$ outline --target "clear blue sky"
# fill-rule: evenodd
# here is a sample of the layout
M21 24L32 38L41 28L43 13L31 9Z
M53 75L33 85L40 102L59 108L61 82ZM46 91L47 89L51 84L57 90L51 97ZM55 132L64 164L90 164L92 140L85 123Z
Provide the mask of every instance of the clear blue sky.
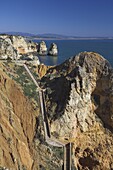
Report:
M1 0L0 3L0 32L12 31L25 32L40 34L41 33L54 33L66 35L83 36L113 36L113 0Z

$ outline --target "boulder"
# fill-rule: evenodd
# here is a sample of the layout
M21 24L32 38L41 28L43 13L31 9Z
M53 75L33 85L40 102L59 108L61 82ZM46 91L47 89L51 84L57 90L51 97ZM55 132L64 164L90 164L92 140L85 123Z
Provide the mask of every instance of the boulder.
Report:
M47 50L46 43L43 41L39 43L38 51L39 55L47 55Z
M56 44L54 43L52 43L48 52L48 55L55 56L59 55L58 54L58 49Z

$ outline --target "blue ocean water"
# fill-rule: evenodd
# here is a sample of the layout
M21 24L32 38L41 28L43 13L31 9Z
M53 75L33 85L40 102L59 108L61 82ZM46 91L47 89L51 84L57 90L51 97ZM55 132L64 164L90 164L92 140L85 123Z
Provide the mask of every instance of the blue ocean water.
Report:
M113 66L113 40L45 40L46 43L48 48L49 48L51 43L53 43L53 42L57 44L59 51L58 57L48 56L39 56L41 62L47 65L57 65L63 62L67 59L71 57L72 56L74 56L81 52L86 51L91 51L99 53L101 55L109 61L112 66ZM37 42L39 42L38 40Z

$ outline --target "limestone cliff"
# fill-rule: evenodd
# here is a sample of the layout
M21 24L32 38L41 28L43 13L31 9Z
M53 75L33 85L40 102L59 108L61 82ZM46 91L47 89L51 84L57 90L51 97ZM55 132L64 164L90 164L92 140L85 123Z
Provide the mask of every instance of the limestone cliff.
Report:
M73 158L74 166L81 170L85 169L92 170L109 170L113 169L113 70L108 62L103 57L96 53L90 52L84 52L68 60L59 66L49 69L46 75L42 80L43 86L47 88L46 105L47 103L47 111L50 123L50 128L53 135L62 140L72 141L73 145Z
M10 59L8 58L13 59L17 59L18 57L18 53L16 49L14 49L14 47L12 45L11 40L6 38L6 39L0 37L0 59Z
M7 58L14 59L19 59L22 55L27 54L29 57L29 53L32 53L37 52L38 44L31 41L27 41L24 37L20 36L4 35L0 35L0 59L9 59Z
M6 71L4 66L0 63L0 167L5 167L9 169L20 170L26 169L30 170L33 169L36 164L35 151L33 145L33 140L35 132L36 118L38 115L38 111L34 109L31 103L28 99L23 93L23 91L19 85L10 78L9 77L4 71Z
M40 108L37 88L31 80L29 76L24 67L8 61L9 62L0 63L0 121L0 170L42 170L46 169L51 170L59 170L62 165L63 159L62 149L55 148L48 145L45 141L44 131L42 119L40 111ZM42 66L33 67L31 64L27 65L38 82L39 80L38 73L41 77L46 73L47 67L42 65ZM44 70L41 74L41 71L44 67Z
M28 65L36 79L42 87L46 89L45 93L46 97L47 114L49 119L50 129L53 136L61 141L73 142L72 153L72 164L73 170L77 169L80 170L113 170L113 70L108 62L103 57L96 53L90 52L85 52L77 55L64 62L63 64L49 68L43 65L36 67ZM4 64L0 64L0 137L0 167L6 167L7 169L22 170L61 170L63 166L63 150L49 145L45 142L44 131L42 118L39 109L39 104L37 104L38 96L37 90L33 83L31 83L28 75L23 67L18 66L13 63L5 62ZM38 75L42 78L40 83Z

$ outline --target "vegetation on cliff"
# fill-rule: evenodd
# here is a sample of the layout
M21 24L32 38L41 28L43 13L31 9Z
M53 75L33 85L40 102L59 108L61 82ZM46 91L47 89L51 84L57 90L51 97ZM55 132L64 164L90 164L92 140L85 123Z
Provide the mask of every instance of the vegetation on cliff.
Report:
M47 67L43 65L33 67L29 64L28 66L35 78L44 89L45 87L47 113L49 120L49 124L52 135L62 141L73 142L72 155L72 163L73 169L86 170L84 169L93 170L109 170L113 169L113 70L108 62L103 57L96 53L92 52L83 52L74 57L71 58L58 66L51 67ZM37 90L23 67L10 62L0 64L0 101L1 105L0 112L0 166L17 170L35 170L40 168L42 170L60 170L63 165L63 150L49 145L45 141L43 124L40 112L40 105L38 101L38 95ZM40 82L39 75L42 77Z

